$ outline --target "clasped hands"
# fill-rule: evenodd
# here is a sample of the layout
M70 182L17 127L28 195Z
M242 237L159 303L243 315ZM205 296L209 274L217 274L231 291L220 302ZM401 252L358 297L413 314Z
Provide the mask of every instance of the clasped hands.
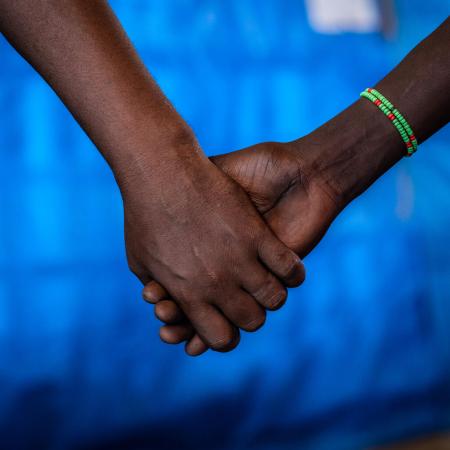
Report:
M177 179L166 179L158 191L159 200L165 207L157 213L157 221L142 213L150 210L147 196L141 199L141 205L129 205L124 194L127 251L130 267L145 285L143 295L145 300L155 305L155 315L167 325L161 327L160 336L164 342L175 344L187 341L186 352L193 356L201 354L209 348L219 351L229 351L238 344L240 337L239 330L255 331L264 324L267 310L276 310L285 303L287 295L286 287L297 287L304 281L305 273L301 259L317 244L340 209L339 198L314 171L307 137L290 143L261 143L239 151L211 158L205 165L206 169L184 174L184 167Z
M144 285L144 298L155 305L156 315L166 324L161 331L161 339L172 344L188 340L187 354L197 355L209 348L220 351L232 350L239 342L239 329L254 331L264 324L266 311L280 308L287 298L286 288L300 285L306 277L301 259L316 245L339 212L405 155L404 136L369 102L359 100L309 135L289 143L263 143L240 151L209 159L203 154L190 128L173 107L148 72L106 1L89 2L74 0L67 2L68 8L54 8L51 2L28 1L0 2L0 32L51 85L110 165L121 191L124 206L126 250L129 266ZM446 19L440 27L408 54L400 64L375 86L397 105L414 128L418 141L422 142L447 123L449 115L448 85L450 21Z

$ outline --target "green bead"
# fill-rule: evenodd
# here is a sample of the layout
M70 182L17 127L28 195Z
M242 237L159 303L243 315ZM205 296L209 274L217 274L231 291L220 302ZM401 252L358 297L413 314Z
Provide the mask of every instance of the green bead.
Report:
M417 150L418 144L416 139L410 140L410 136L414 135L412 130L408 123L401 113L396 109L392 103L377 90L373 89L372 88L370 93L367 87L359 96L366 98L374 103L378 100L381 104L376 105L389 119L395 127L405 144L411 143L411 147L407 147L407 155L410 156ZM392 121L389 117L392 113L395 117Z

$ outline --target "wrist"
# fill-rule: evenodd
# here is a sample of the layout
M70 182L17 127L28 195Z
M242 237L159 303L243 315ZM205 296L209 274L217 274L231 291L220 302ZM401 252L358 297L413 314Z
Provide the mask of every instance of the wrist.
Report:
M185 123L171 124L165 123L162 130L162 126L157 130L148 127L142 131L134 130L128 141L120 145L120 149L112 153L112 157L108 160L120 189L123 195L130 191L134 191L145 185L147 189L151 189L163 183L172 183L175 178L179 183L182 178L187 178L196 171L200 171L209 161L202 151L192 130Z
M377 108L365 99L360 99L324 125L305 137L290 143L310 183L314 183L324 189L337 205L342 208L363 192L377 179L405 155L404 145L395 128Z

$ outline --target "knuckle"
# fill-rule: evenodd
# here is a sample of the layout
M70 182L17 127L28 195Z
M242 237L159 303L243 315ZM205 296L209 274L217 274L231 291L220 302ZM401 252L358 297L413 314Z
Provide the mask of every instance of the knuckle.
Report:
M224 337L222 338L218 338L211 341L210 345L212 349L220 352L224 352L230 350L230 346L232 345L233 339L228 337Z
M268 277L268 278L262 285L254 295L254 296L262 305L268 309L272 310L277 309L282 306L286 300L287 294L286 290L274 279L272 277Z
M252 294L256 299L260 299L262 300L270 296L274 289L274 288L271 277L267 276L260 284L259 288L254 292L252 292Z
M284 253L283 254L279 256L279 260L281 273L282 276L287 277L291 276L295 271L298 264L298 260L297 258L293 258L292 255L291 255Z
M209 344L212 349L219 352L226 352L230 351L236 347L239 341L233 333L231 333L228 335L222 336L212 339L210 343Z
M287 257L283 262L281 273L282 278L289 281L290 284L297 285L301 284L304 280L304 272L303 265L301 261L298 257Z
M203 272L198 274L191 278L194 284L199 287L199 289L205 299L209 298L213 298L223 291L224 287L224 282L227 278L227 274L217 270L212 269L208 269Z
M285 304L287 297L287 293L285 289L281 289L275 292L267 299L266 304L267 309L274 311L280 308Z
M254 317L243 325L241 328L246 331L248 332L252 332L256 331L263 326L266 320L266 315L264 311L262 311L262 312L258 317Z

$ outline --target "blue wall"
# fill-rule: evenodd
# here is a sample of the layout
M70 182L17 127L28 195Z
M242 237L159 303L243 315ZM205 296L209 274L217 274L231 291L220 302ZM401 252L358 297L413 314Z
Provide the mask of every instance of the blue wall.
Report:
M417 156L401 162L341 215L315 252L305 260L309 276L303 287L291 292L287 307L271 315L264 330L244 336L240 347L229 355L210 353L194 360L185 356L182 347L168 347L157 340L158 326L150 307L140 301L140 285L127 270L123 246L122 209L118 190L106 165L54 94L23 60L1 39L0 46L0 449L275 449L359 449L375 443L450 427L450 130L448 126L422 146ZM396 40L387 43L377 34L326 36L314 33L308 25L304 3L299 0L167 1L115 0L111 3L157 81L194 129L208 154L230 151L264 140L289 140L306 134L353 101L362 89L374 83L450 13L449 0L399 0L400 28ZM326 97L327 88L340 95Z

